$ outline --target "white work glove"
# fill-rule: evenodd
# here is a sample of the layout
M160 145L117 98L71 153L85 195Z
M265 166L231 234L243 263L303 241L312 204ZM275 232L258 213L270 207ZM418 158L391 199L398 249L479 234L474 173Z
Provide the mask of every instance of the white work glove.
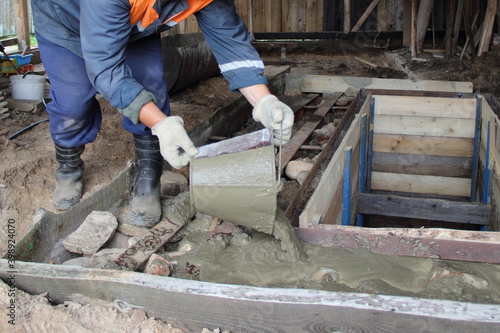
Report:
M156 125L152 127L152 133L158 137L160 146L160 150L163 157L172 167L178 169L187 165L192 157L198 154L198 150L197 150L188 136L184 128L184 123L181 117L177 116L170 116L156 124Z
M282 144L287 143L290 139L292 132L292 127L294 123L294 114L292 110L275 96L270 94L265 96L259 100L252 113L253 119L262 123L267 128L273 131L274 138L273 142L275 146L280 146L280 140Z

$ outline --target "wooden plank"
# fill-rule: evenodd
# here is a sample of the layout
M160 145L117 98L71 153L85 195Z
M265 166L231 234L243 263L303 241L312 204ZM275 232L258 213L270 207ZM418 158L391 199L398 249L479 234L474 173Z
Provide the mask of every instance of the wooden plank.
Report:
M442 137L474 138L475 133L475 119L469 119L438 118L422 117L392 116L380 115L375 118L374 130L376 134L416 135Z
M271 13L270 12L266 13L266 2L255 0L253 0L251 9L252 13L253 27L253 32L267 32L268 30L267 31L268 26L267 25L268 21L267 17L269 17Z
M460 223L467 223L485 225L489 224L491 209L491 204L457 202L442 200L408 198L391 195L369 194L365 194L359 193L357 197L357 212L363 214L410 218L437 221Z
M473 91L473 85L469 82L421 80L417 81L393 79L381 79L377 78L337 76L318 75L296 74L295 73L287 75L287 88L295 88L307 93L331 93L343 91L350 87L361 89L407 90L428 91L441 92L461 92L468 93Z
M287 208L285 212L293 225L298 225L300 216L310 197L315 190L317 183L338 149L339 143L342 141L352 122L355 114L360 112L365 103L368 94L366 91L362 91L355 96L354 100L343 115L333 134L328 141L323 150L318 157L313 167L295 195L292 201Z
M342 179L342 170L344 166L345 156L343 152L344 147L349 146L355 146L359 145L360 129L360 118L362 114L366 114L369 110L370 100L366 99L360 111L356 116L345 136L329 163L322 176L320 181L317 186L299 217L299 227L307 227L314 215L319 214L324 217L332 202L339 183ZM331 220L336 220L336 216L330 216Z
M342 206L343 184L342 180L340 176L340 167L337 172L331 176L336 178L334 179L338 179L338 184L333 184L335 191L331 199L330 205L327 209L323 216L322 223L331 225L336 224L342 224L337 222L341 218ZM308 226L314 225L313 220L309 220ZM300 227L303 228L302 224Z
M16 31L18 46L18 48L21 52L26 45L30 49L29 21L28 0L14 0L14 6L16 18Z
M317 1L316 8L316 20L315 18L316 26L316 30L314 30L318 32L322 32L325 30L324 27L323 21L324 19L324 1L320 1Z
M377 9L377 30L382 31L388 31L390 26L389 21L389 12L390 8L388 6L388 0L380 0Z
M374 137L374 151L378 152L428 155L439 156L462 157L472 157L474 146L473 138L461 138L441 137L419 136L396 135L386 134L376 134Z
M404 14L403 41L403 46L405 47L409 47L411 46L411 42L412 34L411 35L412 27L412 0L403 0L404 2Z
M485 18L479 46L478 52L477 56L481 56L485 51L486 53L489 49L490 44L496 15L497 12L498 0L489 0L488 5L486 9L486 14Z
M368 17L373 11L378 4L380 0L373 0L365 11L361 16L357 22L352 29L352 32L355 32L359 30L359 29L364 23Z
M281 1L270 1L267 3L270 3L272 7L269 15L271 22L270 32L279 32L283 31L282 28L282 5Z
M207 327L216 327L224 331L241 332L288 332L317 327L327 327L329 332L340 327L352 331L393 332L395 328L405 332L461 332L466 331L489 332L497 331L500 325L500 305L474 303L357 293L348 293L301 289L279 288L263 288L192 281L133 272L79 268L75 270L74 266L53 265L17 262L16 287L32 294L48 293L53 301L59 303L71 300L73 293L112 302L118 299L146 309L147 315L167 322L187 332L200 332ZM0 277L5 280L9 277L7 260L0 260Z
M442 177L421 175L408 175L391 173L373 172L372 175L372 189L375 190L407 192L457 196L469 196L470 192L471 180L467 178Z
M293 32L298 32L299 30L299 14L300 0L291 0L287 1L288 5L287 6L287 11L284 17L286 24L285 22L286 31Z
M419 5L417 17L417 51L419 52L422 50L425 38L434 6L434 0L422 0Z
M394 96L382 95L374 95L375 101L375 115L392 115L411 116L432 117L455 118L460 118L475 119L476 115L476 111L477 99L472 99L464 98L424 97Z
M402 154L375 152L373 156L373 171L380 172L420 175L428 175L446 177L456 177L465 178L470 177L472 170L472 158L457 157L437 156L410 154Z
M305 123L299 130L290 140L289 142L283 145L281 155L281 164L282 168L285 168L289 161L293 158L296 153L307 139L321 122L323 121L323 117L329 112L331 108L342 94L343 93L334 93L336 94L329 95L313 114L310 120ZM278 154L276 163L279 164L279 155Z
M159 223L153 228L149 230L147 235L141 239L137 240L136 243L130 246L111 260L121 269L130 270L134 271L140 268L149 258L152 254L156 252L180 230L185 225L181 223L175 223L166 218Z
M301 241L325 247L362 249L368 251L390 255L429 258L439 258L445 260L480 262L495 264L500 264L500 236L498 232L467 231L454 229L422 228L415 229L407 228L369 228L322 224L311 226L306 229L296 229L296 233Z
M312 0L306 0L305 9L306 20L305 23L305 31L308 32L314 32L318 31L316 22L317 18L317 12L316 7L320 4L318 3L322 1Z
M418 53L417 44L417 26L418 4L418 0L412 0L411 19L411 39L410 50L411 56L412 58L416 58Z

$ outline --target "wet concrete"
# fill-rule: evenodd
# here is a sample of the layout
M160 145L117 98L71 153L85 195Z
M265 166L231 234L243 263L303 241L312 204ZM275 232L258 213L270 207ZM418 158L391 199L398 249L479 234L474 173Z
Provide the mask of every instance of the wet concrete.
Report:
M170 258L167 252L162 255L177 263L173 276L212 282L269 287L281 287L300 288L406 296L474 302L487 304L492 303L500 304L500 265L477 263L471 263L433 259L394 256L378 254L368 251L337 248L325 248L305 243L300 243L307 257L302 260L297 260L288 252L283 250L282 243L273 236L239 227L235 228L232 235L220 234L207 240L208 229L213 220L211 216L198 214L197 218L189 224L181 231L183 238L176 246L188 245L193 249L183 255ZM169 251L174 251L176 247L172 245Z

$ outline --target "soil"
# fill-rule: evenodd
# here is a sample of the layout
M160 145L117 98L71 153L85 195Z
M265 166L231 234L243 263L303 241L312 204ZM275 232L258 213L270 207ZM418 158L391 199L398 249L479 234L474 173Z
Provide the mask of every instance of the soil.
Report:
M480 57L468 60L434 58L431 54L422 54L418 61L412 61L407 49L389 50L381 48L369 48L347 54L341 54L328 48L314 49L295 48L288 51L284 63L279 49L259 49L267 66L288 65L293 73L407 79L419 79L473 82L475 91L500 96L500 46L494 46L491 51ZM7 251L7 222L15 225L17 239L21 239L31 228L33 215L38 207L57 212L52 206L51 197L55 182L53 175L56 166L53 147L48 128L48 122L43 122L13 139L7 139L31 124L48 118L43 106L39 106L33 111L11 110L11 116L0 121L0 235L0 254ZM116 332L177 332L163 323L136 315L135 320L129 315L125 316L109 306L81 306L76 303L56 306L51 305L44 296L29 296L19 292L18 296L26 305L25 317L27 325L38 325L45 318L57 316L58 320L53 320L45 326L47 331L71 330L75 332L100 331L123 324ZM132 136L121 128L121 115L102 98L100 102L103 115L103 125L96 141L88 145L82 157L85 163L84 198L89 196L108 182L126 167L128 161L133 160ZM172 113L182 116L188 129L209 117L214 110L240 96L228 90L227 82L220 75L171 96ZM4 284L0 285L2 296L7 294ZM2 92L7 96L11 93L6 87ZM181 173L187 175L187 168L182 168ZM2 318L0 327L6 323ZM4 302L6 297L1 297L0 301Z

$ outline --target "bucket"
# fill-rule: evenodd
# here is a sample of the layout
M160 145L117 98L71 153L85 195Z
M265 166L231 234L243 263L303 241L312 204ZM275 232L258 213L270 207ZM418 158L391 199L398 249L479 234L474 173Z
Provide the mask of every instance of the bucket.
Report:
M10 79L12 90L12 98L19 100L27 100L36 101L43 100L44 96L46 78L41 75L14 75L10 77Z
M276 215L277 203L277 194L279 190L279 182L276 178L274 147L272 143L272 133L267 129L262 130L204 146L198 148L199 154L191 161L190 170L190 185L191 201L196 211L257 230L265 233L272 234Z

